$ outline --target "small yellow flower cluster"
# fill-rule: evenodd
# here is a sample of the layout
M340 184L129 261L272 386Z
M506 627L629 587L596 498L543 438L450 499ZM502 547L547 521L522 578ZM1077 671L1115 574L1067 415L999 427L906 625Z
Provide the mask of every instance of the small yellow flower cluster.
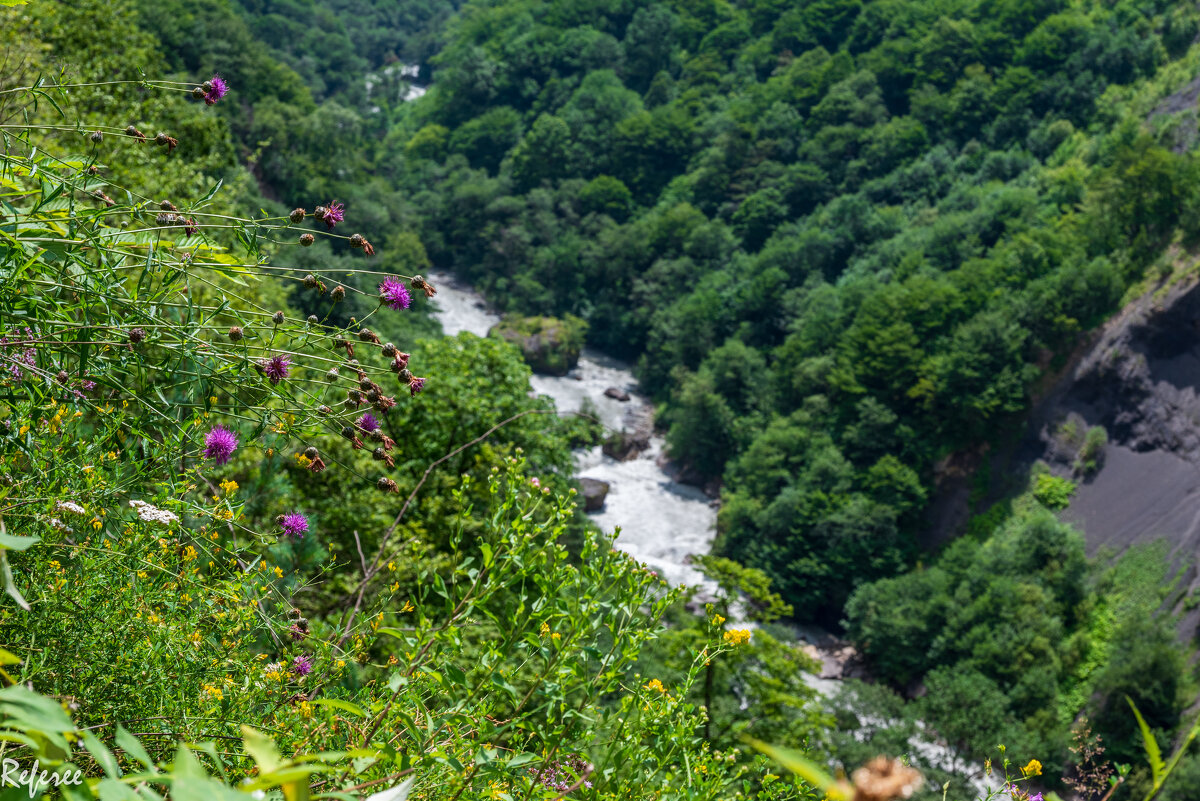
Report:
M547 622L543 622L540 627L539 632L540 636L545 637L550 633L550 628Z
M308 457L301 453L296 453L295 457L297 465L302 468L307 468L311 465L311 461Z
M719 614L717 614L712 617L711 623L714 627L718 627L722 625L727 619Z
M198 554L197 550L189 544L184 550L182 554L182 558L185 563L193 561L197 558Z
M751 633L749 630L729 630L724 633L723 638L725 642L735 646L746 644L750 641Z
M1042 764L1036 759L1031 759L1028 764L1021 768L1022 773L1026 778L1041 775L1042 773Z
M659 679L655 678L649 681L645 686L645 689L659 692L665 694L668 690Z
M229 479L226 479L221 481L219 485L222 491L227 495L231 495L239 489L239 486L237 482Z
M198 648L200 645L202 640L202 636L197 630L186 637L187 641L191 643L193 646Z
M202 689L202 699L210 699L219 701L223 699L223 692L219 687L212 685L204 685Z

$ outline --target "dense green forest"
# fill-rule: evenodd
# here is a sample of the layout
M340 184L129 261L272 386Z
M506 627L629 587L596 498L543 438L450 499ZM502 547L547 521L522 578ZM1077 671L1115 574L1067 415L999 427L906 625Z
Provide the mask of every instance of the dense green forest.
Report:
M1086 559L1082 535L1051 513L1061 506L1045 481L988 510L983 475L970 531L937 554L922 550L938 463L1011 438L1039 380L1149 279L1168 273L1200 232L1194 118L1151 114L1200 70L1200 9L1152 0L535 1L331 0L36 0L3 15L0 119L6 134L0 331L5 385L0 520L52 547L0 539L34 613L7 607L0 622L6 718L60 762L59 736L18 715L20 682L61 700L80 727L163 719L162 732L187 741L234 739L240 723L267 730L288 759L279 763L245 740L265 787L291 793L300 754L325 752L326 789L375 790L416 775L415 798L650 798L834 798L838 787L786 778L746 747L745 734L851 770L878 755L907 756L927 776L922 798L969 797L982 760L1029 789L1101 797L1105 764L1126 765L1116 799L1143 797L1153 781L1128 695L1167 754L1196 687L1168 610L1178 580L1160 547ZM466 336L443 340L415 276L433 265L454 270L506 312L584 319L591 345L634 362L676 459L695 482L720 482L718 540L702 568L722 589L703 616L626 559L573 508L573 447L599 441L597 426L528 396L529 369L508 344ZM119 239L120 254L35 243L49 231L75 241L70 197L95 205L92 232L147 224L148 203L169 197L204 224L171 244ZM810 665L779 620L841 629L865 656L873 683L847 685L827 709L804 680ZM118 761L84 739L93 775L190 775L172 740L136 747L118 734ZM353 392L402 395L370 444ZM219 469L195 454L218 420L244 445ZM1159 799L1195 801L1199 757L1187 751ZM283 350L299 363L285 383L253 375L255 348ZM165 535L127 507L132 492L178 512L183 524ZM388 274L411 279L411 308L382 308L377 284ZM88 499L88 539L64 532L59 498ZM224 750L197 753L210 772L249 770ZM103 394L70 394L60 375L92 376ZM950 764L913 752L916 740L944 741ZM119 272L133 253L147 264L135 290ZM761 624L747 642L725 622L739 614ZM322 227L312 215L336 204L346 222ZM36 80L71 86L59 93L26 92ZM386 364L405 350L398 391ZM100 331L94 344L49 333ZM22 329L38 344L25 369ZM230 91L211 100L215 73ZM301 509L308 532L288 534ZM429 91L406 101L413 78Z

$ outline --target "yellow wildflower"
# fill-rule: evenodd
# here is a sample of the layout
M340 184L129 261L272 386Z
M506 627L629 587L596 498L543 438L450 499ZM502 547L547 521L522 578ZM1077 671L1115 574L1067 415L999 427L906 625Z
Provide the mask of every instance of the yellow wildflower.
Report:
M1037 776L1042 774L1042 764L1036 759L1031 759L1028 764L1021 768L1023 775L1028 778L1029 777Z
M539 630L540 636L545 637L550 633L550 629L549 625L544 621L541 625Z
M723 638L725 642L735 646L745 644L749 642L751 635L750 630L729 630L724 633Z
M713 626L719 627L725 622L726 618L718 614L713 617L711 622Z
M659 679L655 678L648 681L644 689L656 691L660 693L666 693L667 689Z
M198 555L197 549L190 545L183 550L182 558L184 562L190 562L196 559Z
M226 478L225 480L221 481L219 485L223 492L227 495L231 495L239 489L239 486L237 482Z

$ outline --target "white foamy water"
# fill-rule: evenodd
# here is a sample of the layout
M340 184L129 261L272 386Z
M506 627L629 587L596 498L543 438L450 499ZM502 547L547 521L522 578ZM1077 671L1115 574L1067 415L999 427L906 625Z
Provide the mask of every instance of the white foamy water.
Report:
M676 482L658 463L664 447L663 438L653 435L648 449L629 461L619 461L603 454L599 446L575 452L579 477L599 479L611 485L603 508L590 515L604 531L621 530L616 545L675 585L705 583L701 574L687 563L690 555L708 553L715 531L716 512L702 490ZM534 393L551 397L561 412L583 411L587 404L609 430L633 430L641 419L654 412L649 401L635 392L636 381L627 365L586 348L571 376L561 377L533 374L530 387ZM473 290L444 273L432 272L427 275L439 290L433 302L445 333L452 336L464 331L483 337L499 319ZM630 393L630 401L622 402L604 395L611 386Z

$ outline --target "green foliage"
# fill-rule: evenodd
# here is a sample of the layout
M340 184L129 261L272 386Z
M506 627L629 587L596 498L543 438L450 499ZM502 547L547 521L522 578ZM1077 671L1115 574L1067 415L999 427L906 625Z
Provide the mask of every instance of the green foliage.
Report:
M1048 472L1040 472L1035 474L1032 492L1034 498L1048 509L1058 511L1066 508L1070 502L1070 498L1076 487L1075 483L1066 478L1052 475Z

